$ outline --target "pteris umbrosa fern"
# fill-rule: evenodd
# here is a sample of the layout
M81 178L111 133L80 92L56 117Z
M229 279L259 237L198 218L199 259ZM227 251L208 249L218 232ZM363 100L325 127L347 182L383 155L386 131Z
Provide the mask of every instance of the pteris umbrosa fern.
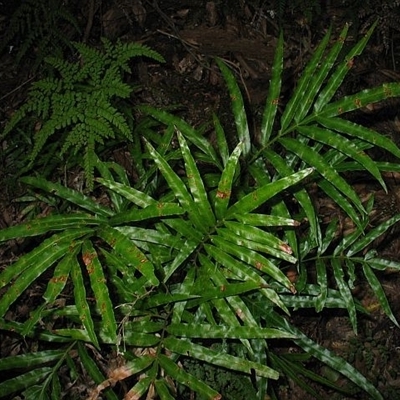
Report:
M130 72L129 60L134 57L142 56L154 59L160 62L164 61L161 55L147 47L136 43L120 43L112 44L108 39L103 39L103 51L93 48L81 43L73 43L81 56L78 62L71 62L55 57L48 57L44 60L58 72L58 77L47 77L33 84L26 102L13 116L7 125L2 137L4 137L15 128L17 124L32 116L36 127L40 127L34 135L34 146L29 158L30 168L46 143L53 134L58 133L57 142L62 157L71 146L75 149L75 154L82 150L86 180L89 190L93 188L93 179L96 144L103 144L108 139L120 138L126 140L131 140L131 129L128 124L127 117L116 107L115 100L119 98L128 98L134 88L123 81L123 72Z
M6 46L14 44L17 50L12 50L15 55L15 60L17 64L28 55L35 58L31 68L35 71L47 55L61 55L63 51L66 47L72 48L71 41L74 35L80 31L77 21L61 0L24 0L12 15L0 44L0 53L4 50ZM18 39L17 43L13 42Z

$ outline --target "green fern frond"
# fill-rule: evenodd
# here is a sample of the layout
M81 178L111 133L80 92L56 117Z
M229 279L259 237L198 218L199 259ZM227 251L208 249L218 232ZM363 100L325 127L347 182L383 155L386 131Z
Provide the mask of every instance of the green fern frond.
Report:
M159 62L164 62L164 58L157 52L148 47L148 46L132 42L128 43L117 42L117 46L113 46L110 40L106 38L102 38L102 42L107 55L110 59L114 60L115 64L122 68L127 72L130 72L129 66L127 65L127 61L134 57L145 57L153 59Z
M57 1L51 1L50 4L52 5L54 16L59 20L63 20L69 23L71 26L75 28L76 32L80 32L80 27L76 18L64 7L60 7ZM65 39L65 35L61 35L59 36ZM58 30L55 32L58 33Z
M15 112L6 126L3 132L0 136L1 139L8 135L16 126L18 124L22 121L31 110L30 104L24 104L16 113Z
M29 49L33 46L33 44L37 38L37 36L35 32L30 32L30 33L26 35L25 39L21 44L19 48L18 52L16 56L16 64L18 65L26 54L27 54Z
M77 81L77 77L80 70L78 63L71 63L61 58L49 56L45 58L46 63L50 65L57 70L62 78L64 78L64 84L71 83Z
M84 168L89 188L92 188L95 153L96 144L103 144L109 139L120 137L125 140L132 140L132 130L127 121L127 117L114 106L115 98L128 98L132 91L132 87L123 81L123 71L129 71L129 61L132 57L144 55L163 62L162 57L156 52L139 44L123 44L119 42L114 45L107 40L103 40L104 44L103 51L81 43L73 44L81 56L81 61L73 63L57 57L47 57L46 62L54 68L58 76L45 78L33 84L26 104L17 111L3 132L2 138L10 133L20 122L31 116L41 121L42 127L34 136L35 143L30 158L31 167L49 138L57 132L64 143L60 143L61 154L65 155L70 147L75 147L75 153L83 149Z
M72 47L71 42L71 37L66 36L63 27L65 24L73 28L71 36L81 31L77 21L60 0L25 0L15 11L11 18L0 48L0 52L17 37L19 38L20 42L17 49L15 60L18 65L25 58L27 54L35 54L36 57L33 66L34 71L41 64L46 56L50 54L55 55L62 55L62 50L66 47Z
M30 161L30 166L32 166L35 160L43 148L48 139L51 135L53 135L57 128L58 122L59 121L54 120L50 120L45 124L35 137L35 140L34 147L29 157Z
M117 96L121 98L128 98L130 94L132 91L132 87L127 84L120 81L116 79L110 79L108 76L108 72L106 72L105 76L101 84L102 85L104 94L108 95L109 96Z
M18 33L24 33L27 23L26 23L28 15L30 14L32 10L33 2L26 1L22 3L20 7L15 11L10 20L8 28L3 38L2 45L0 45L0 51L3 51L6 46L11 42Z
M90 77L93 81L95 85L100 83L101 78L104 70L110 68L110 61L106 54L102 52L83 43L73 43L73 45L78 52L80 53L81 57L82 64L75 78L76 81L83 81Z
M113 107L108 104L99 104L97 111L98 116L102 117L102 119L109 122L113 125L128 139L130 139L131 135L130 129L128 125L124 116L120 113Z
M275 0L275 8L277 9L278 17L279 21L281 21L283 17L286 7L286 0Z
M77 123L71 131L68 136L68 140L65 141L61 149L61 155L64 155L70 147L74 147L76 152L77 151L81 149L87 147L87 140L86 129L87 125L84 123Z

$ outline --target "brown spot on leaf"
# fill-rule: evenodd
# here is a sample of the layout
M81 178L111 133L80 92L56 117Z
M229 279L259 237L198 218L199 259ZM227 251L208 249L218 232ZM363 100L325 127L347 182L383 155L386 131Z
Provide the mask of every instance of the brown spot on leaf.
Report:
M231 191L220 191L218 190L216 194L216 197L221 199L225 199L230 197L231 193Z

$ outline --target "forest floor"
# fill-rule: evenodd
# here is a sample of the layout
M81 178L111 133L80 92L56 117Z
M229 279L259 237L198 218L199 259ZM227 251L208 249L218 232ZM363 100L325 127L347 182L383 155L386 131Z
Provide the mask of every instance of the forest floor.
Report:
M166 64L142 62L137 64L131 79L140 83L141 89L135 93L135 104L143 103L163 107L176 107L176 112L194 126L210 127L213 113L218 114L228 131L232 124L229 96L213 59L219 57L226 61L233 69L241 86L255 130L262 111L268 88L274 51L279 33L278 21L264 9L256 10L243 7L240 15L236 12L220 15L212 1L207 3L195 1L190 6L180 7L178 1L161 1L140 10L128 10L129 18L121 17L121 8L111 8L102 14L103 35L127 41L139 41L156 50L166 58ZM400 330L389 321L364 283L359 281L354 293L370 312L369 316L360 316L358 336L354 334L345 313L327 311L320 314L311 311L293 312L292 322L313 339L347 359L378 387L386 399L400 398ZM310 23L301 15L295 15L283 25L285 40L285 72L282 103L289 96L303 68L332 21L335 33L331 37L336 39L346 20L338 8L317 22ZM394 36L387 47L379 30L362 56L357 59L354 67L342 89L342 94L348 94L389 81L399 81L400 50L393 48ZM12 53L4 55L0 62L0 116L3 124L23 102L30 82L37 78L26 69L14 70ZM7 158L1 157L0 179L3 189L0 193L0 229L23 220L20 203L14 200L23 194L23 188L17 187L7 166ZM396 118L398 107L397 103L386 103L367 113L357 115L365 124L400 141L400 124ZM372 182L361 182L355 175L353 184L358 184L360 191L376 190L382 199L382 210L388 202L400 213L400 181L396 183L396 177L388 177L390 191L387 195L380 192ZM395 315L400 321L400 275L393 273L382 276L382 282ZM281 400L311 398L290 380L278 382L277 391ZM395 233L379 247L378 251L395 260L400 262L400 242ZM0 269L24 252L24 243L16 243L0 250ZM10 337L0 343L0 357L14 354L22 345L19 339ZM21 305L21 313L29 313L36 300L33 295ZM118 149L110 156L125 165L125 149ZM327 376L329 372L318 364L308 365L318 374ZM329 390L318 387L322 398L337 398ZM360 27L352 32L354 43L363 33ZM358 393L353 399L366 398ZM297 351L293 347L280 351ZM131 27L135 20L135 30Z

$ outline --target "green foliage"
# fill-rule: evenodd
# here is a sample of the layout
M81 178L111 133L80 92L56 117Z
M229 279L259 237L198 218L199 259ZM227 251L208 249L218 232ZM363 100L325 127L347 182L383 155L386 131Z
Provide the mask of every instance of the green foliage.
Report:
M43 61L45 57L51 54L54 55L62 56L64 48L68 47L72 49L71 40L73 34L79 33L80 29L74 16L70 13L61 0L24 0L13 14L11 18L0 47L0 53L8 46L12 45L16 47L16 60L17 64L27 57L31 57L34 53L35 59L32 67L35 71ZM20 43L12 43L18 39Z
M252 138L241 93L232 73L222 61L217 61L229 88L236 128L237 146L230 150L224 129L215 116L216 147L183 120L167 112L143 105L140 110L166 126L165 131L149 136L135 164L142 175L135 188L131 186L123 169L116 164L102 162L94 155L93 164L101 176L97 181L108 194L108 203L100 203L80 193L40 178L26 177L23 181L47 195L68 200L71 211L51 215L0 231L0 241L44 235L35 248L0 273L0 329L52 343L52 350L0 359L0 370L14 370L21 374L0 383L0 393L8 394L28 390L30 398L48 399L52 391L60 393L62 367L76 378L82 367L93 381L90 389L92 398L104 393L107 398L117 399L118 382L127 382L126 398L139 398L156 392L161 399L174 399L182 384L202 398L220 399L224 382L206 378L207 371L229 371L234 381L244 374L252 385L258 399L265 399L270 382L283 374L294 379L313 395L315 390L301 380L303 376L340 391L333 383L307 370L303 361L313 357L344 376L373 399L382 399L381 394L361 373L343 359L313 341L287 319L291 310L313 308L318 312L330 307L347 310L353 328L357 332L357 313L364 310L351 293L356 278L364 276L392 323L398 326L376 273L387 268L400 269L400 263L382 259L370 245L400 219L398 214L370 230L369 216L374 200L363 203L342 172L363 170L385 187L381 171L400 170L397 164L376 162L367 155L368 149L379 146L399 158L400 150L386 137L343 118L343 114L374 102L400 95L400 84L389 84L332 101L355 57L361 53L373 31L352 47L343 60L339 58L347 33L347 25L331 49L326 49L331 37L329 31L309 62L281 115L278 111L283 71L283 37L279 39L273 67L273 74L258 135ZM355 229L350 235L337 237L338 221L333 220L326 226L319 218L313 196L317 189L354 221ZM11 321L6 317L31 284L38 280L45 284L40 305L25 320ZM301 360L274 352L271 339L291 341L303 351ZM122 358L120 366L110 367L106 376L97 353L110 348ZM286 273L290 267L297 269L299 279L294 283ZM314 281L307 274L309 266L315 267L317 275ZM40 386L29 387L34 377ZM171 145L176 134L178 148Z
M130 58L144 56L163 62L163 58L156 52L143 45L132 43L123 44L119 42L114 45L107 39L103 39L104 51L98 50L81 43L74 43L74 47L80 52L80 60L71 62L55 57L47 57L45 61L58 72L58 76L45 78L33 84L27 101L14 115L5 128L2 138L8 135L18 123L25 121L30 117L35 117L33 121L39 129L35 132L33 149L30 155L30 168L51 136L57 134L61 135L57 140L57 146L61 146L61 156L67 153L70 147L74 148L75 153L81 151L83 155L83 163L89 189L93 188L93 175L96 146L116 137L130 141L132 137L132 132L128 117L119 111L116 105L116 99L126 99L131 93L133 88L123 81L123 72L130 72L129 64Z
M256 398L257 395L254 386L252 385L250 377L243 374L241 375L230 370L216 367L210 364L200 363L198 361L187 359L182 362L184 368L198 379L203 381L215 389L221 394L223 399L231 400L242 399L251 399ZM178 390L180 400L191 398L188 394L187 388L181 387ZM196 399L200 400L205 399L197 395Z

